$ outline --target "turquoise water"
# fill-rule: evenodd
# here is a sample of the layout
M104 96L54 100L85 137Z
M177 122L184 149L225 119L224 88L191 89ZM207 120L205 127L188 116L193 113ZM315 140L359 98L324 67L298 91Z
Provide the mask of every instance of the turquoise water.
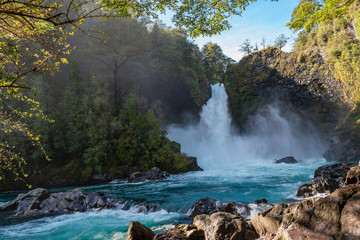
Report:
M196 200L205 197L211 197L221 201L234 201L246 203L251 203L257 199L266 198L270 203L289 202L295 201L295 194L298 186L309 181L315 169L325 161L321 160L317 161L312 160L293 165L279 164L257 164L245 166L236 170L224 172L218 171L212 171L196 172L172 176L164 181L148 182L136 184L112 184L84 187L85 191L100 191L110 194L113 198L128 199L137 202L145 202L157 204L164 210L148 214L138 213L135 208L127 211L119 210L105 210L71 214L52 217L47 217L13 225L4 226L0 227L0 239L97 239L125 239L129 221L139 221L158 231L166 230L170 226L189 221L187 213ZM15 195L8 192L8 194L0 194L0 203L9 200L9 195ZM54 189L58 191L67 189Z
M130 200L137 203L150 203L159 205L163 210L147 214L141 213L134 206L127 211L121 210L105 210L63 215L54 217L47 217L16 224L0 226L0 239L42 239L52 239L56 240L69 239L104 239L109 240L126 239L126 232L130 221L138 221L150 227L155 231L164 231L177 224L191 222L188 216L191 208L195 201L205 197L210 197L220 201L234 201L248 204L265 197L272 204L292 202L298 200L295 196L298 187L305 183L309 183L316 168L325 164L325 160L320 156L324 150L324 146L311 125L303 126L301 119L291 112L283 112L277 104L269 106L253 117L248 127L249 131L247 135L241 136L234 134L231 125L231 120L227 106L227 98L224 88L218 85L213 87L213 96L203 108L200 122L194 125L184 126L172 126L168 128L169 137L181 143L183 152L198 158L198 163L205 171L195 172L172 176L166 180L133 184L124 183L82 187L86 192L99 191L109 194L113 198ZM303 161L296 164L275 164L273 160L290 155ZM0 193L0 205L4 204L14 198L19 192ZM51 189L52 192L69 190L65 189ZM251 211L253 216L257 211Z

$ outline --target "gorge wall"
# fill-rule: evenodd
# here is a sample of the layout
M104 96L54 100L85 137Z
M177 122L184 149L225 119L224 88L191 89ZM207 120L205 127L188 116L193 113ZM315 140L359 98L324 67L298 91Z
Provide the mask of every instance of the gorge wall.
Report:
M246 132L246 123L250 117L267 105L276 102L280 102L284 109L289 108L293 110L305 120L314 125L324 137L333 136L329 139L332 140L330 150L324 155L330 161L345 160L358 156L358 150L347 151L356 148L356 146L350 145L351 139L340 139L335 133L335 131L353 106L348 100L345 95L346 91L346 87L344 83L338 80L323 56L319 52L310 50L287 53L281 51L276 48L270 47L244 57L239 63L229 65L224 80L229 99L230 110L233 117L233 123L241 132ZM334 146L334 140L342 144ZM351 156L346 154L351 152Z

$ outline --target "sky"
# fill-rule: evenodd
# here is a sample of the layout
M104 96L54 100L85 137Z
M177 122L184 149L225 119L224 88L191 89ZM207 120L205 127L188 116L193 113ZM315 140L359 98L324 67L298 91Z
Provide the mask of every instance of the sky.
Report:
M209 42L217 43L222 49L225 55L229 56L236 61L238 61L243 57L244 53L239 51L241 44L248 38L254 46L257 41L259 48L264 37L268 45L273 42L281 33L290 38L290 39L287 45L282 50L287 51L291 51L293 42L296 35L286 27L286 23L290 21L293 10L298 4L300 0L280 0L277 2L272 2L269 0L258 0L257 2L250 4L241 16L234 16L230 21L232 28L217 35L210 37L199 37L193 40L201 49L203 45ZM169 26L171 23L171 16L162 16L160 19Z

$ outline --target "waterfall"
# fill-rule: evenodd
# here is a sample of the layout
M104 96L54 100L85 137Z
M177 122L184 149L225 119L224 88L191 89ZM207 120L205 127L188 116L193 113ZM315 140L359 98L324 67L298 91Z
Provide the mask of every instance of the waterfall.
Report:
M231 118L228 107L227 96L225 89L222 85L214 85L212 88L212 98L203 107L199 123L180 127L175 125L169 126L168 131L168 137L173 140L178 141L182 146L182 151L190 155L198 158L199 165L206 170L211 169L242 167L249 164L270 163L274 160L287 156L292 156L301 160L316 159L320 158L325 149L325 145L314 129L310 124L305 124L299 116L289 110L285 111L281 108L281 104L274 103L267 106L250 118L251 120L247 125L248 130L246 135L238 135L233 133L231 126Z

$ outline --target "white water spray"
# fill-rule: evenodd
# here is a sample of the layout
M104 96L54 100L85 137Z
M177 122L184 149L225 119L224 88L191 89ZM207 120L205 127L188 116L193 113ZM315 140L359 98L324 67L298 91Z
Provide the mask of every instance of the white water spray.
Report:
M217 85L212 86L212 97L202 109L200 122L196 125L190 125L185 127L171 126L168 129L168 137L173 140L178 141L182 146L182 151L189 155L197 157L199 165L206 170L227 169L235 168L253 164L264 163L271 163L274 159L278 159L287 156L293 156L298 159L302 160L313 159L319 159L325 150L325 146L313 127L309 125L304 127L300 118L294 113L290 112L286 112L286 117L281 113L279 105L274 104L267 107L252 117L248 125L248 134L241 136L232 133L231 128L231 118L228 110L227 99L227 95L223 86Z

